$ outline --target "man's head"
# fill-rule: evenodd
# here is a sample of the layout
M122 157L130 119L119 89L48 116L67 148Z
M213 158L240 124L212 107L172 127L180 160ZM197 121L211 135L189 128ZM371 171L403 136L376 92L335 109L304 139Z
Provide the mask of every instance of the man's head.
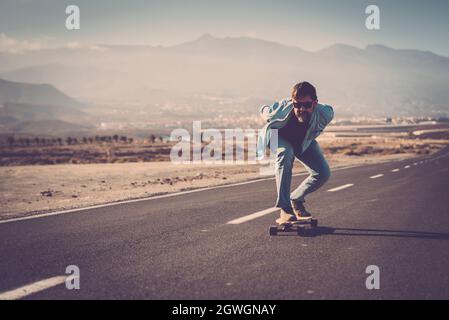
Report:
M302 118L303 115L307 114L311 114L316 106L318 101L315 87L308 82L304 81L297 84L293 87L292 94L292 100L294 108L294 112L298 119Z

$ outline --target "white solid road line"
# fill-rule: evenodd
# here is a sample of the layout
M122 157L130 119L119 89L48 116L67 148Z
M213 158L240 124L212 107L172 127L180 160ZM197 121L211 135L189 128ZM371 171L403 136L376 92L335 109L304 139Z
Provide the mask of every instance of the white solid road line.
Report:
M27 285L18 288L13 290L0 293L0 300L15 300L23 298L27 296L56 286L64 283L68 276L56 276L51 278L46 279Z
M378 174L373 176L369 177L372 179L378 178L384 176L384 174Z
M227 222L227 224L240 224L269 214L274 212L278 210L280 210L280 208L273 207L271 208L256 212L252 214L241 217Z
M390 171L392 172L397 172L401 170L397 168L392 170Z
M348 188L349 187L353 186L355 184L347 184L334 188L327 190L329 192L333 192Z
M117 201L112 203L108 203L89 206L78 208L64 210L40 214L17 218L8 219L4 220L0 220L0 224L2 224L19 221L28 220L59 215L67 213L80 212L92 209L100 208L130 203L153 200L158 199L193 193L223 188L233 187L233 186L249 184L269 180L274 180L276 177L267 177L269 178L257 179L236 183L218 186L201 188L193 190L184 191L173 193L156 196L151 196L146 198L142 198L129 200ZM351 165L332 169L333 172L356 167L360 167L364 165ZM433 159L435 160L449 155L449 153L444 154ZM303 172L303 173L294 174L293 176L299 176L308 174ZM416 161L413 165L419 165Z
M217 189L227 188L235 186L255 183L268 180L274 180L275 176L266 178L257 179L235 183L211 187L208 187L191 190L172 193L156 196L152 196L145 198L141 198L129 200L118 201L110 203L101 204L78 208L64 210L40 214L17 218L8 219L4 220L0 220L0 224L8 223L13 222L40 218L54 216L63 214L67 213L80 212L92 209L102 208L112 206L123 204L145 201L171 197L181 195L200 192ZM336 168L331 170L334 172L346 169L362 166L363 165L350 165ZM306 171L292 175L295 177L303 175L307 175Z

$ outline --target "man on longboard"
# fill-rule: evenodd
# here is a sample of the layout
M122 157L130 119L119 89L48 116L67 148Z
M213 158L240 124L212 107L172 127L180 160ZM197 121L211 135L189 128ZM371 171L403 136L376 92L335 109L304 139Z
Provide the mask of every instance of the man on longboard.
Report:
M313 215L304 208L305 196L321 187L330 178L330 168L316 139L333 118L334 114L333 108L329 105L318 103L318 100L315 87L307 82L300 82L293 87L291 99L285 99L275 103L271 106L265 105L260 110L261 115L267 123L264 128L263 135L259 138L264 152L266 147L270 145L271 129L277 129L278 142L276 152L275 170L277 193L276 207L280 208L280 217L275 221L280 224L290 224L304 220L310 220ZM296 156L306 169L310 175L290 194L293 164Z

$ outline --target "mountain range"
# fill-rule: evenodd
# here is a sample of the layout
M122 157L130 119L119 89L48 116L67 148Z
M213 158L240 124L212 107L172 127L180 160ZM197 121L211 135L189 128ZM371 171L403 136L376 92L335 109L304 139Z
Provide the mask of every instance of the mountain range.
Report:
M120 104L124 109L129 104L136 103L156 108L160 103L182 105L184 96L201 95L215 96L221 98L247 98L251 101L267 100L274 101L289 96L292 85L305 79L316 85L320 101L334 105L337 116L436 116L449 115L449 58L427 51L395 49L380 45L369 45L365 49L343 44L337 44L319 51L312 52L296 47L248 37L219 38L206 34L195 40L172 46L139 46L99 45L92 47L50 49L19 54L0 53L0 77L7 80L33 83L50 83L69 95L92 104L105 103ZM203 113L213 113L217 105L212 104L200 107ZM260 105L250 105L246 108L249 113L256 113ZM151 95L155 92L165 92L163 100Z

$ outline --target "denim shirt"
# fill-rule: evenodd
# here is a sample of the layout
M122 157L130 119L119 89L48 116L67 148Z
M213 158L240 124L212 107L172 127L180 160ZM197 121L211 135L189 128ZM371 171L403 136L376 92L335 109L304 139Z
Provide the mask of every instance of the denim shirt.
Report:
M263 128L261 133L258 138L257 149L257 157L260 158L264 156L266 149L270 147L270 140L272 133L270 129L279 129L285 126L288 121L293 114L293 106L292 99L285 99L275 103L271 106L265 105L261 107L260 112L261 117L266 121L266 125ZM300 153L305 151L313 140L319 136L327 125L332 121L334 114L333 108L330 105L318 103L310 116L309 126L301 146L300 147Z

